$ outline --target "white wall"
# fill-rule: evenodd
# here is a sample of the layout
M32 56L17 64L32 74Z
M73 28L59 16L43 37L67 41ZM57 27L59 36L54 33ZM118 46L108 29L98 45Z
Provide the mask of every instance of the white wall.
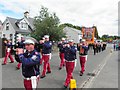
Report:
M20 21L18 25L19 25L20 29L28 30L28 25L26 21L24 20L26 19L24 19ZM21 22L22 24L23 22L25 27L22 28L21 26Z
M67 27L66 26L63 30L66 34L68 38L69 39L73 39L75 43L79 43L79 40L82 38L80 34L81 34L81 30L79 33L76 31L74 30L78 30L73 28Z
M2 37L2 33L0 31L0 39Z
M10 21L6 19L6 20L3 26L2 37L3 39L3 34L5 34L5 38L10 39L10 34L12 34L12 42L14 45L14 37L15 31L10 22L8 22ZM6 23L9 23L9 30L6 30Z
M2 36L2 25L0 23L0 39Z

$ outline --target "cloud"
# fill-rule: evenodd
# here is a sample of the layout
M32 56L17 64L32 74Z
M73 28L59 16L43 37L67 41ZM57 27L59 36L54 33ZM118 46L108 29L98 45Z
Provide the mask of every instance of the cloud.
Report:
M39 10L41 6L42 5L48 8L50 12L55 12L60 19L61 23L70 23L75 25L84 26L88 27L93 25L93 24L97 26L100 37L101 36L104 34L117 35L118 33L117 26L118 28L117 22L114 20L118 20L118 0L103 0L105 1L99 0L68 0L32 0L9 0L11 1L5 0L1 0L0 6L1 4L2 6L2 8L0 10L0 15L3 17L5 17L9 15L2 13L1 14L1 10L9 10L13 12L17 16L21 15L21 18L24 11L30 11L30 16L33 17L39 14ZM13 16L15 17L14 14Z
M1 14L0 15L0 19L3 23L6 18L6 16Z

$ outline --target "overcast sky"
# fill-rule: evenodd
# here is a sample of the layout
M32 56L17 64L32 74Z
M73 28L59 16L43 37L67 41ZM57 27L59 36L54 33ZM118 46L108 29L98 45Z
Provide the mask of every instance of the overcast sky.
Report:
M74 25L89 27L92 27L93 25L97 26L98 32L101 37L103 34L114 35L118 35L118 1L120 0L0 0L0 20L3 22L7 16L10 17L17 18L19 19L23 17L23 13L26 11L30 11L30 17L34 17L34 16L38 15L38 13L41 7L41 5L48 8L51 13L54 12L56 13L59 18L61 23L70 23Z

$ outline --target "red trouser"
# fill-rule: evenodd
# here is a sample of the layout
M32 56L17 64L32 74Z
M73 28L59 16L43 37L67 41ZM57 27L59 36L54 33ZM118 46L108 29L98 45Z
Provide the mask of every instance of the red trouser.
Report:
M8 63L7 62L8 56L10 58L11 62L14 62L14 60L10 52L9 51L8 53L6 49L6 53L4 60L4 64Z
M85 69L85 65L87 58L86 56L81 56L79 57L80 59L81 71L79 72L84 73Z
M66 80L64 84L66 86L68 86L70 82L70 79L73 79L72 73L73 73L75 62L69 62L65 61L66 65L66 69L67 75Z
M19 62L17 65L17 68L21 69L20 68L22 64L22 63Z
M61 59L60 68L62 68L63 67L65 63L64 58L64 53L59 53L60 59Z
M50 55L43 55L44 65L43 64L43 69L42 76L45 76L46 74L46 68L48 72L51 72L50 65L49 61Z
M32 82L33 81L24 79L24 86L26 90L33 90L32 83ZM36 82L38 86L39 79L41 78L37 77ZM37 86L36 87L37 89Z

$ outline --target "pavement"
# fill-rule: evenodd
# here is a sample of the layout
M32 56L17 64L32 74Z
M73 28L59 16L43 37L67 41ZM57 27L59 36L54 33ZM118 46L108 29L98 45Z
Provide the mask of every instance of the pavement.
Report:
M117 73L118 68L117 62L118 62L116 56L117 58L117 51L113 51L113 53L110 53L110 51L112 47L111 45L108 45L107 50L104 51L96 55L93 55L93 51L91 49L89 52L88 59L86 65L86 70L83 76L79 76L80 67L79 62L79 58L77 53L77 65L74 70L73 75L73 76L77 83L77 87L80 88L109 88L110 86L114 86L114 88L117 88L118 86L118 77L117 79L118 71ZM47 75L45 78L41 79L40 80L39 85L38 83L38 88L63 88L63 84L65 80L66 76L66 71L64 67L62 70L58 70L59 65L60 61L58 54L59 54L58 52L54 52L52 55L52 59L50 61L52 73ZM7 65L2 66L2 88L24 88L23 83L23 79L21 73L21 68L20 70L16 70L15 68L17 64L17 62L13 63L8 63ZM97 75L93 76L89 75L89 73L94 73ZM0 62L4 59L2 58L1 60L0 58ZM41 67L41 73L42 71L42 65ZM7 61L9 62L9 60ZM112 84L109 84L110 83Z

